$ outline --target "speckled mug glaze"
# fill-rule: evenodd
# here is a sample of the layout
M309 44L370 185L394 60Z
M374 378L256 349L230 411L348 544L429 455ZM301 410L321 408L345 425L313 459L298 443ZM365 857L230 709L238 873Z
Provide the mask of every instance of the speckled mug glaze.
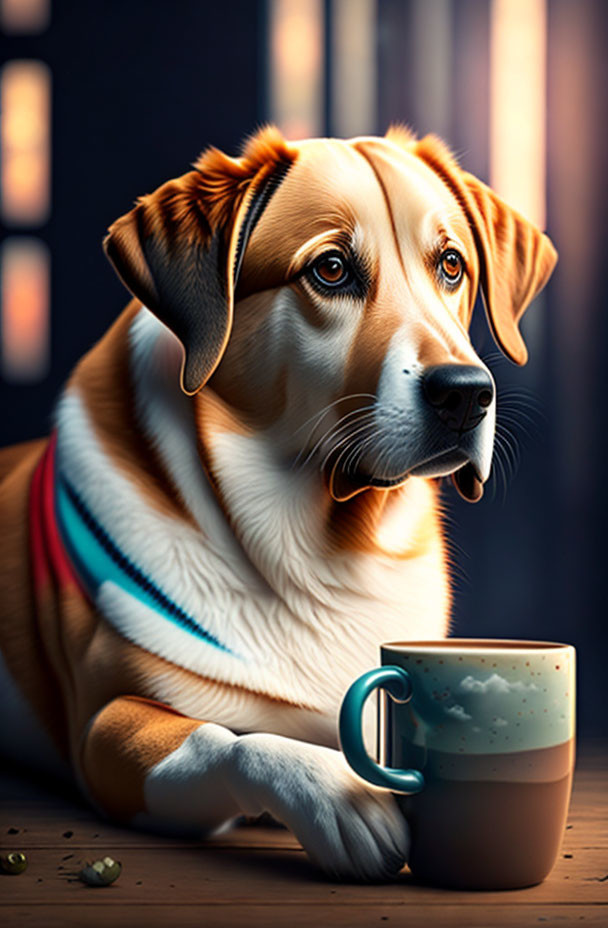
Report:
M421 771L425 786L415 795L396 795L413 832L410 865L415 877L438 884L462 888L495 889L524 887L541 882L553 867L560 848L567 815L574 764L575 649L559 643L500 640L449 639L445 641L385 644L381 649L381 664L406 669L412 690L407 702L398 702L381 690L378 734L380 763L385 767Z

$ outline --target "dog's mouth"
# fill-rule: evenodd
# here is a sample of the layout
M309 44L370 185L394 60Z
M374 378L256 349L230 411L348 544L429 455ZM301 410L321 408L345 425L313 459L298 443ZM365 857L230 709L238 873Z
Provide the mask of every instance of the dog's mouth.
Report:
M483 494L483 479L478 464L462 449L457 446L449 451L432 458L428 461L411 469L410 473L416 476L451 476L452 482L461 497L469 502L478 502Z
M481 498L483 494L483 482L475 467L471 462L467 462L462 468L452 473L451 478L454 485L463 499L470 502L478 502Z
M474 503L479 501L483 494L483 480L478 467L461 449L455 447L439 454L394 477L380 477L359 471L354 473L346 471L335 464L328 469L327 476L329 493L337 501L342 502L347 500L368 488L392 489L404 484L409 476L451 476L452 482L460 496L467 501Z

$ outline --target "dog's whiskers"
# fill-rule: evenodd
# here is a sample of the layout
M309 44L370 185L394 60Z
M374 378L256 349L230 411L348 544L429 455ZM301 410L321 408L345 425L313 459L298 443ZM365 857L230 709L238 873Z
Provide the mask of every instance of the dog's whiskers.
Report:
M534 410L525 411L518 407L511 404L506 404L500 407L497 411L499 419L505 418L513 422L519 422L525 419L537 432L542 428L546 428L548 420Z
M530 394L507 390L500 392L497 398L497 409L501 409L505 406L518 411L525 410L542 420L547 420L546 407L538 398Z
M499 474L502 478L503 490L502 506L506 503L507 487L508 482L505 469L502 462L500 452L504 453L501 443L496 443L492 460L492 474L494 478L494 491L492 497L492 502L496 497L499 485Z
M514 450L509 443L505 435L501 435L497 433L495 436L496 445L504 452L505 465L508 469L509 479L511 481L515 477L520 461L518 454Z
M512 450L517 460L519 461L521 456L517 436L504 422L496 422L496 436L502 436L504 442L505 440Z
M542 409L533 405L529 405L509 398L499 402L497 406L497 412L499 413L503 410L507 410L521 416L525 416L538 427L545 424L549 419Z
M306 457L303 462L298 463L306 447L305 443L292 465L293 469L297 464L301 467L305 466L318 448L324 444L331 436L333 432L342 428L349 418L354 418L362 412L372 409L372 406L364 406L350 411L346 413L325 431L316 442ZM307 442L310 441L318 422L310 432Z
M388 447L381 449L380 454L376 463L375 474L379 477L384 474L385 466L385 462L388 463L394 451L393 443L390 443Z
M532 402L541 407L544 405L542 398L536 391L520 386L506 386L501 389L501 396L515 396L530 400Z
M520 412L517 417L511 415L503 412L497 420L497 426L500 425L507 428L507 424L514 429L523 433L531 440L538 440L538 430L533 431L529 428L536 428L537 424L529 417ZM522 420L526 420L530 427L525 424Z
M520 450L517 434L509 428L509 426L502 422L496 422L496 431L512 443L513 447L516 452L518 459L520 458ZM529 435L523 426L522 429Z
M330 443L343 433L348 431L355 425L362 416L372 416L373 414L367 406L347 413L325 432L314 445L300 466L301 468L305 467L318 450L321 454L329 441Z
M331 426L323 433L310 450L305 459L299 463L299 467L303 469L313 457L317 451L321 451L331 441L350 428L357 423L357 420L362 414L367 416L372 415L373 406L370 406L357 408L343 415L336 423Z
M373 419L373 413L368 412L354 423L357 427L354 431L349 431L353 426L352 422L343 427L348 430L346 435L330 448L320 465L319 470L323 470L332 454L336 452L341 445L347 442L347 449L349 444L362 431L369 427L370 420Z
M327 405L320 410L316 412L311 416L294 431L291 437L294 437L316 417L324 416L331 408L340 403L351 399L360 398L376 399L374 395L369 393L352 393L340 397Z
M366 436L364 435L353 442L353 447L345 460L343 467L345 473L355 473L357 468L356 462L360 459L360 447L367 442L371 436L371 435ZM370 431L370 426L368 423L361 431ZM371 425L372 435L374 431L373 425Z
M540 437L546 429L547 421L544 417L542 422L518 408L508 406L505 408L501 407L498 411L497 418L497 423L505 427L510 426L513 432L522 434L532 441L538 441Z
M346 460L343 465L341 462L344 455L350 456L353 450L351 447L349 450L349 444L353 442L355 450L357 446L357 442L364 439L357 439L357 434L364 433L371 427L369 421L361 426L353 433L343 440L346 442L345 447L340 452L334 465L334 471L339 467L341 467L344 473L348 473L346 466ZM326 458L326 462L329 457L337 448L332 448L332 449ZM325 467L325 461L323 465Z
M370 435L361 439L360 440L354 454L351 464L352 468L352 472L356 472L357 468L358 468L364 454L371 445L376 437L376 432L375 428L372 428Z
M421 428L411 427L402 430L401 435L402 438L406 433L411 447L421 444L428 448L433 448L436 442L441 442L443 435L443 430L442 425L438 419L435 424ZM389 480L384 473L385 468L396 455L402 456L403 452L403 448L397 442L391 441L386 447L381 448L379 456L376 463L373 476L382 477Z
M375 395L368 393L352 393L354 394L345 395L330 403L312 415L301 425L294 431L291 437L292 439L297 435L314 419L316 419L301 450L292 464L292 468L296 466L299 459L304 450L308 445L316 429L326 414L334 407L340 403L351 399L364 398L375 399Z

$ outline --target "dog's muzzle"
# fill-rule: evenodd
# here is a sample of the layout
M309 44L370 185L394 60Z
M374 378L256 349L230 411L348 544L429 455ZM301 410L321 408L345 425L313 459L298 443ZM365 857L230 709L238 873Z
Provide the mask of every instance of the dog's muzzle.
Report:
M494 398L494 383L486 370L478 366L457 364L444 364L428 367L423 376L422 381L425 397L446 427L460 436L477 427L485 415ZM483 485L480 476L471 462L467 463L452 474L453 483L462 497L471 502L476 502L483 495Z
M344 439L337 444L335 454L326 457L328 483L332 496L341 501L366 488L390 489L402 485L408 476L433 477L450 475L454 485L461 497L470 502L476 502L483 496L483 444L475 433L491 410L495 394L495 386L490 374L481 366L458 364L443 364L427 367L420 377L418 387L417 415L428 433L428 440L405 448L405 455L393 461L393 467L385 463L384 472L376 472L372 454L354 470L339 466L344 457Z

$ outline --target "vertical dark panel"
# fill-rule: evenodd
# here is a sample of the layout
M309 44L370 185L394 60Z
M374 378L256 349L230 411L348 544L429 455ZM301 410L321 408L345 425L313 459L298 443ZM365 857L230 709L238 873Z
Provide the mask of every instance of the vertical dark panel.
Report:
M202 149L212 143L235 154L241 139L261 121L260 101L263 91L260 46L263 35L264 4L255 0L233 0L227 5L184 0L171 4L161 0L86 0L54 0L51 28L39 39L13 39L3 42L8 57L35 54L49 63L53 74L53 213L44 233L52 252L52 370L44 383L25 387L0 384L0 404L3 411L0 442L4 444L44 433L55 396L75 362L118 314L128 298L101 252L101 240L109 223L130 208L134 200L168 178L185 172Z
M604 290L603 223L606 207L606 186L601 180L608 152L604 96L596 90L606 84L605 49L608 11L600 0L572 4L567 0L551 0L549 7L548 62L548 230L560 253L560 261L544 296L544 306L531 306L530 315L540 309L544 314L544 338L523 370L496 358L489 363L497 377L499 418L503 392L532 388L533 400L517 396L512 427L523 449L517 477L510 482L504 503L487 495L477 506L469 506L445 490L457 564L454 632L458 634L521 637L568 641L577 646L579 662L579 726L582 734L608 732L608 720L598 693L602 690L608 627L604 617L607 497L604 463L608 450L602 402L608 378L604 355L608 332ZM478 306L471 339L482 356L495 350ZM462 163L469 168L470 154L462 151ZM541 417L529 407L530 401L541 408ZM457 111L462 114L466 100L461 97ZM462 47L457 56L462 68Z
M530 380L539 381L544 355L533 354L524 370L505 358L492 338L481 300L477 300L470 333L474 348L490 367L497 383L498 433L492 474L480 503L472 506L459 498L449 482L444 491L450 524L449 539L454 548L454 633L465 636L552 637L540 620L547 597L546 516L552 505L546 475L550 467L546 420L535 412L537 405L546 410L546 397L538 393L531 399L524 394ZM453 99L452 144L462 166L485 182L489 181L490 67L490 5L484 0L461 0L453 6L454 76L449 91ZM515 445L521 454L518 466L512 457ZM540 311L538 302L529 309L530 315Z
M269 6L270 0L257 0L257 23L255 40L257 49L256 62L255 82L257 89L256 95L257 123L261 125L270 122L270 96L269 33L270 13Z
M592 511L593 517L589 532L589 549L593 554L585 580L590 588L584 663L581 668L585 675L582 692L583 698L582 710L586 717L593 718L596 728L608 736L608 713L606 709L606 655L608 651L608 622L606 616L606 562L608 555L608 481L607 477L608 445L607 417L604 406L604 399L608 394L608 304L604 239L605 218L608 213L608 187L605 176L608 159L608 116L605 91L594 93L590 108L597 135L594 151L594 187L595 221L591 233L595 253L594 278L595 283L594 300L595 308L591 341L594 378L585 400L589 408L594 438L592 453L593 464ZM594 64L594 86L599 89L608 87L608 4L598 1L595 5L593 18L595 59Z
M608 339L604 231L607 200L604 176L608 152L608 128L605 94L599 89L606 86L606 44L608 37L608 11L603 0L584 0L574 5L565 0L554 0L549 6L549 226L554 231L560 259L552 290L552 303L548 317L552 348L551 379L554 398L554 522L551 615L558 634L577 645L579 657L579 716L582 726L608 732L608 716L598 694L605 688L605 655L608 644L608 626L605 615L606 522L608 514L605 465L608 448L603 401L608 382L605 348Z
M335 131L331 123L331 92L333 76L332 43L332 16L334 13L332 0L323 0L323 26L324 30L323 41L324 72L323 95L323 134L327 136L332 136Z
M489 95L490 55L489 30L490 4L485 0L457 0L453 5L453 39L454 43L453 58L454 82L448 90L453 108L453 115L450 141L463 166L485 182L489 181L489 118L490 106Z
M410 5L408 0L378 0L378 109L378 131L382 135L392 122L412 123L414 110L412 103L409 63L412 55L412 37L410 27Z

